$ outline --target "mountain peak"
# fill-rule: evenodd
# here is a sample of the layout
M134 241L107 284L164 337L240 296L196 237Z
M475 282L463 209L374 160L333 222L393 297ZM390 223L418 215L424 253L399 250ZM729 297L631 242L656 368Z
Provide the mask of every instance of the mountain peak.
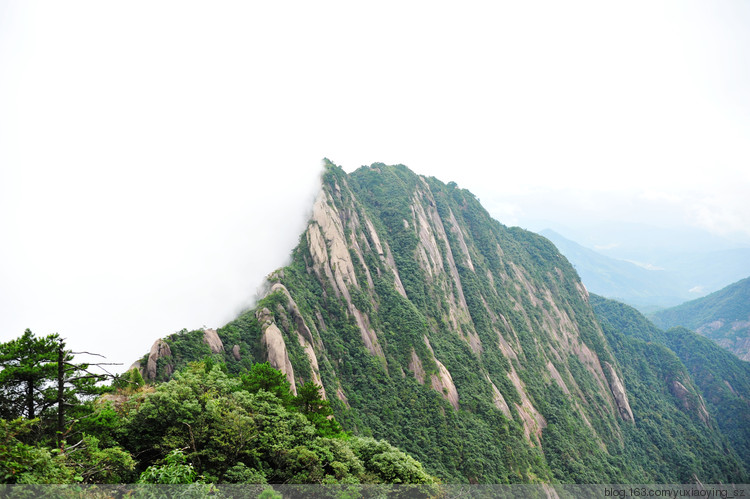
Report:
M269 293L251 310L217 331L224 345L238 346L222 353L233 370L253 361L268 361L286 375L293 387L312 382L321 385L339 421L346 430L387 440L410 452L444 480L499 483L513 481L585 480L580 470L597 469L593 479L601 483L618 483L641 472L599 468L600 464L616 458L641 421L629 390L630 382L595 316L586 290L572 266L547 239L519 228L509 228L492 219L474 195L454 184L416 174L405 166L375 163L348 174L326 159L321 188L308 223L288 266L271 274ZM578 468L560 460L560 455L575 455ZM175 364L179 348L171 348Z

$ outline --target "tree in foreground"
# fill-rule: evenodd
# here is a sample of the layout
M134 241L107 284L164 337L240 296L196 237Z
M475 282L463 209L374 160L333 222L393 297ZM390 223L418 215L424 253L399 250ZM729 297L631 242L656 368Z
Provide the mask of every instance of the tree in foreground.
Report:
M161 473L172 474L185 469L176 466L192 465L195 473L211 483L433 483L434 479L424 471L420 463L387 443L353 437L341 432L325 400L320 399L319 387L311 383L302 386L296 398L284 390L288 384L284 375L264 364L258 364L245 375L234 377L222 371L218 365L207 370L205 364L195 363L176 373L172 380L158 386L145 396L134 393L131 400L140 400L129 407L122 428L124 447L141 459L141 463L155 465L144 480L161 480ZM166 458L175 455L175 450L185 457L185 462L167 462Z
M21 338L0 345L0 364L3 368L0 389L0 479L4 483L173 483L232 483L255 484L278 483L433 483L435 479L426 473L418 462L387 443L353 437L341 431L328 402L322 398L319 386L309 382L301 386L297 396L292 395L286 375L261 362L239 376L229 375L224 365L198 361L177 372L169 382L146 386L138 372L130 372L112 381L111 393L94 401L90 398L102 390L96 383L102 377L91 373L86 364L76 364L59 335L37 338L28 329Z
M0 416L5 419L14 419L20 417L33 419L58 401L52 384L57 374L57 365L59 336L55 334L40 338L35 337L31 330L27 329L21 337L0 345L0 406Z
M75 413L84 401L102 393L103 389L98 383L113 376L106 374L93 373L90 369L91 364L74 362L74 352L66 348L64 340L56 333L43 337L36 337L28 328L21 337L0 345L0 417L7 419L24 417L30 420L40 418L42 423L43 437L53 434L58 447L62 447L63 441L73 429L69 424ZM97 363L100 367L109 364ZM88 352L78 352L93 355Z

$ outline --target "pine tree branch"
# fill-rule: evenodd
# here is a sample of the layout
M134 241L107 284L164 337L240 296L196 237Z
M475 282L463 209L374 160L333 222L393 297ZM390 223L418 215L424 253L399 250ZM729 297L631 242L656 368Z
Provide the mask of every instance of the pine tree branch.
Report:
M64 449L64 452L67 453L75 449L81 444L85 441L82 438L79 442L71 446Z
M84 351L80 351L82 352L70 352L71 354L76 355L81 355L83 354L96 356L104 358L106 358L107 357L101 354Z

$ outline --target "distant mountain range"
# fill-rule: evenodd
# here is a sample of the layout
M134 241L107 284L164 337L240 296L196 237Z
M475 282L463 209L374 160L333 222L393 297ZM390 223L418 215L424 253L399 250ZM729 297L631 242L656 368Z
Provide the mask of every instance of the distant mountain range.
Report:
M614 258L579 244L547 228L539 233L552 241L557 247L573 264L586 287L592 292L627 303L646 313L678 305L715 291L750 274L750 248L741 248L691 252L680 243L670 252L663 249L649 254L635 255L633 261Z
M682 326L693 330L711 339L744 360L750 361L750 276L709 295L650 315L650 319L659 327L665 329L677 326Z

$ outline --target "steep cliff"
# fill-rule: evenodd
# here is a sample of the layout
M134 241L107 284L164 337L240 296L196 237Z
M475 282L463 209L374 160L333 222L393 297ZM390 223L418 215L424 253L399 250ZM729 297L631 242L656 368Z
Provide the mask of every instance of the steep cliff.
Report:
M579 449L576 458L582 466L594 467L611 446L620 446L621 425L633 424L625 387L617 375L618 368L587 302L588 296L569 263L545 239L518 229L508 229L492 219L470 192L417 175L402 166L372 165L348 175L329 163L307 227L288 267L272 274L270 293L280 297L288 325L279 327L288 348L303 346L306 355L290 356L293 372L304 369L297 382L320 379L341 423L354 432L385 438L409 451L446 479L494 481L565 478L565 472L551 471L544 455L544 446L567 443L568 436L555 432L545 434L550 422L575 426L580 444L595 451ZM259 360L272 359L269 353L260 352Z
M674 477L649 467L648 458L631 450L635 436L641 439L638 403L630 392L631 381L589 305L589 296L569 262L545 238L517 228L508 228L493 220L469 191L415 174L403 166L371 165L349 174L327 162L309 223L292 254L291 264L270 274L268 294L252 309L217 331L223 345L234 345L220 353L230 370L242 370L255 361L267 361L285 374L295 388L308 381L322 385L341 425L355 434L383 438L414 455L433 473L445 480L493 483L555 480L598 483L658 481ZM709 479L732 480L731 474L721 474ZM172 344L172 362L181 362ZM198 332L189 335L197 346Z

